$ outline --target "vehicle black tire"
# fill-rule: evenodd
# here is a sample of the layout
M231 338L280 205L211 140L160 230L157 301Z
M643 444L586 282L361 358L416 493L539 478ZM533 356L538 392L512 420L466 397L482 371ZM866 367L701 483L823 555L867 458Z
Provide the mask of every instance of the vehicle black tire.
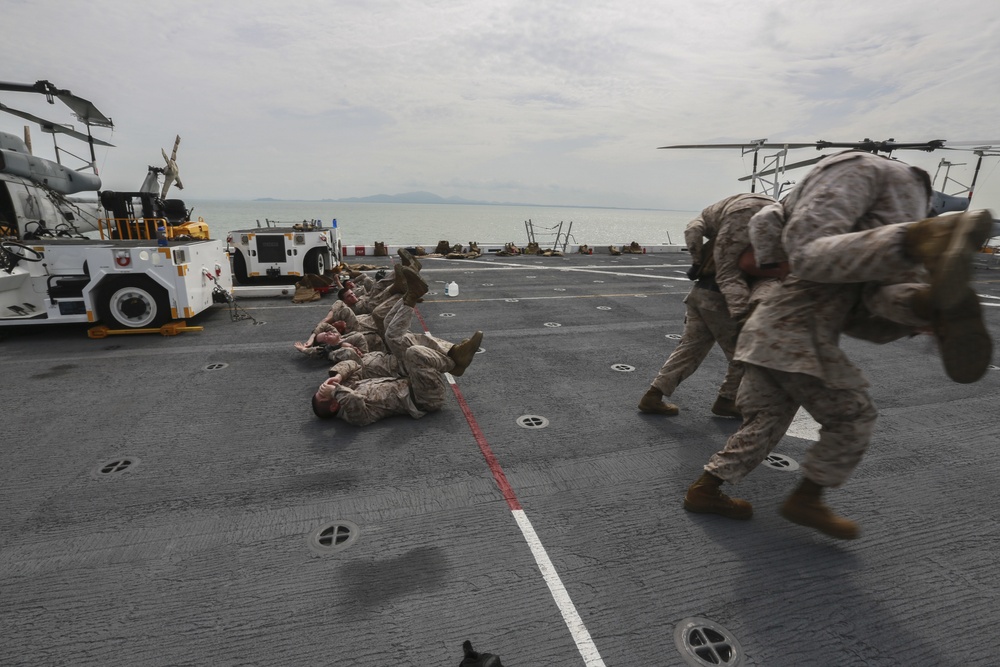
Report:
M97 307L99 319L108 327L128 329L149 328L158 328L172 319L172 315L166 290L146 276L125 276L113 280L102 287L99 293Z
M303 265L304 273L310 273L323 276L331 267L329 252L326 249L314 248L306 255Z
M245 285L249 283L249 280L246 260L243 255L239 250L234 250L232 258L233 270L233 274L237 282Z

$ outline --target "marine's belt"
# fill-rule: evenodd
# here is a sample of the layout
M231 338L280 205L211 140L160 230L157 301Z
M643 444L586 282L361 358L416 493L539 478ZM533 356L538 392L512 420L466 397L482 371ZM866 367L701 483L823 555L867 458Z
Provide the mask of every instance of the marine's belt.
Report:
M721 292L720 288L716 282L714 277L704 277L696 280L695 286L704 289L706 289L717 292Z

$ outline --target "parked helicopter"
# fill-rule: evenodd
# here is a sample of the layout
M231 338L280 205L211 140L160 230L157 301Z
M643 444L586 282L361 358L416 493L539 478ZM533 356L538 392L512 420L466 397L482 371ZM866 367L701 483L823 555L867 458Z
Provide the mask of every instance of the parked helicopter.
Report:
M977 162L971 184L966 186L950 176L951 167L961 165L942 159L932 181L934 188L930 211L935 215L950 212L958 212L968 209L984 157L1000 157L1000 140L948 142L942 139L919 142L898 142L894 139L878 140L866 139L854 142L836 142L821 140L813 142L769 142L766 138L745 143L692 144L660 146L660 149L740 149L743 156L753 153L753 170L750 175L742 177L738 181L751 181L751 192L756 192L758 183L762 184L765 193L779 200L787 191L787 187L795 184L785 179L785 171L813 165L829 155L829 153L805 160L787 163L788 150L811 148L818 150L831 149L852 149L890 156L896 150L913 150L931 152L936 150L967 151L979 156ZM762 168L758 171L761 149L776 149L775 153L763 156ZM951 184L958 184L962 189L950 194L943 192ZM938 179L944 167L943 179L938 186Z
M167 221L170 237L208 238L208 230L203 221L192 221L181 199L166 199L171 184L182 190L176 158L181 137L176 136L171 156L161 149L165 167L149 166L145 179L136 192L101 192L102 183L97 168L95 146L114 147L111 143L93 136L92 127L114 128L113 121L102 113L90 102L44 80L30 84L0 82L0 91L42 94L51 105L58 99L68 107L84 129L83 133L73 128L0 103L0 111L37 123L42 132L52 134L56 161L33 156L28 127L24 139L12 134L0 131L0 236L27 239L42 237L73 237L94 231L120 238L148 238L156 233L153 220ZM57 135L63 135L86 142L89 148L89 159L78 156L58 145ZM63 164L64 155L83 163L75 170ZM82 193L94 193L94 200L74 196ZM137 218L150 224L136 223Z

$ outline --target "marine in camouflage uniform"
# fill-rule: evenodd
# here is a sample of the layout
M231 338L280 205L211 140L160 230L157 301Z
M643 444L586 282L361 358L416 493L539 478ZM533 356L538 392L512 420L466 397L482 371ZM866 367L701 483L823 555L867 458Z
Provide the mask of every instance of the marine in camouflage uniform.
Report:
M392 280L380 293L378 306L370 313L356 313L354 308L346 302L338 298L330 308L329 312L313 331L314 335L331 328L334 322L340 321L344 322L344 339L367 351L387 351L384 341L384 318L394 304L406 292L406 281L402 272L402 266L397 264L394 268ZM364 339L359 343L359 337Z
M944 355L948 374L958 381L973 381L985 372L991 345L982 320L978 302L967 282L971 256L989 233L990 216L976 213L925 220L931 193L928 174L903 163L862 152L848 152L823 160L800 184L794 197L783 206L787 221L781 238L792 272L754 311L740 333L735 358L747 365L736 402L745 419L741 427L709 461L702 476L688 490L684 505L689 511L718 513L731 518L748 519L753 515L751 503L726 496L718 489L723 482L737 483L758 466L783 436L800 405L821 425L820 439L807 450L802 482L781 508L784 518L845 540L859 536L858 524L833 513L821 500L823 488L842 486L860 461L868 445L878 412L866 390L869 382L838 346L840 333L849 333L882 343L914 330L907 322L932 326L943 350L957 347ZM873 314L869 303L877 303L877 313L899 316L897 323ZM774 255L762 248L762 257L774 260ZM766 212L756 222L767 225ZM926 282L907 282L925 276Z
M318 327L329 326L329 322L340 321L345 322L345 335L360 334L364 340L368 351L387 351L383 337L384 329L384 316L399 299L399 295L391 295L371 314L356 314L347 304L340 300L335 301L324 321Z
M416 419L443 407L446 397L446 383L442 374L448 372L460 376L470 364L481 342L483 332L476 332L473 336L443 352L437 338L411 334L410 329L414 306L428 289L415 271L406 268L408 288L405 296L394 304L385 318L385 339L396 364L386 366L383 372L395 372L406 377L364 377L366 370L360 362L349 360L340 362L335 366L336 375L322 384L313 398L313 408L318 417L336 417L354 425L363 426L395 414L407 414ZM373 365L367 372L375 372Z
M762 207L776 203L772 197L755 194L739 194L724 199L704 209L685 229L685 240L693 262L689 277L698 281L685 298L686 313L682 337L639 402L640 411L653 414L678 415L679 407L661 399L671 396L681 382L695 372L716 342L730 361L724 381L712 409L713 413L721 416L740 417L734 401L743 375L742 364L732 361L741 321L748 314L751 303L751 282L738 265L740 256L750 244L747 222ZM763 289L765 281L756 281L756 289Z

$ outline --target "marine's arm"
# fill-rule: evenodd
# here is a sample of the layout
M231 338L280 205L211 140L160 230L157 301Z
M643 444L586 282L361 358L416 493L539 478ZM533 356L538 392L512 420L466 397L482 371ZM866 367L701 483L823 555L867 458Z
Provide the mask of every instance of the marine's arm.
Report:
M794 207L788 214L782 244L788 256L792 273L798 278L818 282L832 282L826 270L838 259L839 237L858 230L857 225L875 201L880 181L879 174L868 164L856 161L847 161L828 167L823 176L807 184L800 193Z
M788 258L782 243L782 237L786 222L784 209L781 203L775 203L759 210L750 220L748 224L749 239L752 246L756 266L764 269L787 262Z
M749 240L745 224L745 217L743 223L723 224L719 230L714 243L715 279L718 286L725 299L730 316L738 321L748 313L750 289L745 276L738 266L740 257L749 244Z

